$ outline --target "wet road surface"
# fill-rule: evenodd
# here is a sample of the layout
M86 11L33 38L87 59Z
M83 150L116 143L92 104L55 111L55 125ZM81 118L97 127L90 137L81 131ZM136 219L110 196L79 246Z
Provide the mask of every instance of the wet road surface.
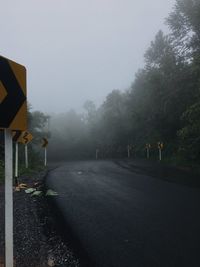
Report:
M122 164L118 164L112 161L81 161L75 162L62 163L59 167L50 172L47 178L47 185L59 193L56 202L65 218L66 228L70 226L70 229L81 247L89 257L92 267L166 267L175 267L179 266L196 267L200 267L200 210L199 206L200 202L200 189L177 184L162 180L149 175L148 172L141 172L136 168L134 171L134 166L124 168Z

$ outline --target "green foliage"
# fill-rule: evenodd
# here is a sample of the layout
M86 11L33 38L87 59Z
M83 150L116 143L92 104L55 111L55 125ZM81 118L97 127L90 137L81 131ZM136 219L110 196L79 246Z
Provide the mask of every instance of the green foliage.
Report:
M122 93L118 90L113 90L107 97L101 108L101 117L102 133L104 137L104 142L105 142L110 145L120 146L121 145L126 145L128 144L129 132L129 121L127 109L127 101L126 94Z
M50 137L49 128L48 130L49 124L50 116L46 115L43 113L39 111L35 111L31 112L29 110L28 117L28 128L34 137L33 143L41 143L41 139L45 136L46 137Z
M195 54L199 52L200 48L200 0L177 0L175 7L166 20L172 32L172 37L178 53L186 62L189 58L191 59Z
M200 162L200 102L197 102L186 110L183 114L182 116L182 120L184 125L184 127L178 131L178 135L180 140L180 145L179 152L187 159Z

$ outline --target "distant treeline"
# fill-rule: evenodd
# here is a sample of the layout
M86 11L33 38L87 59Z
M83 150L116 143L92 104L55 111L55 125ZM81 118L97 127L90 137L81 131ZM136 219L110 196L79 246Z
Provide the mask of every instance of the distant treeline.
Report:
M196 162L200 161L200 0L177 0L173 9L166 20L170 30L170 34L164 35L162 31L159 31L144 56L145 60L145 64L144 68L139 70L133 83L130 89L125 91L113 90L106 98L103 104L97 109L92 101L87 101L84 106L85 111L84 114L77 114L74 110L62 115L53 116L51 120L51 126L52 136L50 148L50 156L54 159L95 158L96 149L99 149L99 157L122 157L127 155L127 145L132 144L134 148L131 155L145 155L145 144L149 142L152 146L152 154L157 153L157 142L163 142L165 157Z

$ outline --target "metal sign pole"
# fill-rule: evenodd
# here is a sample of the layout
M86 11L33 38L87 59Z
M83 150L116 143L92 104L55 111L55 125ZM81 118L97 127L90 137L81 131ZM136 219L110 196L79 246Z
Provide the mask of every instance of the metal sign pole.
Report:
M18 144L16 141L15 150L15 185L18 186Z
M44 154L45 158L44 156L44 165L46 168L47 164L47 148L45 146Z
M5 253L6 267L13 267L13 158L12 139L12 135L10 130L9 129L5 129Z
M159 159L161 162L162 158L162 152L160 148L159 150Z
M128 144L127 148L128 158L130 158L130 146Z
M25 148L25 167L28 168L28 148L26 143Z
M147 159L149 159L149 148L147 148Z

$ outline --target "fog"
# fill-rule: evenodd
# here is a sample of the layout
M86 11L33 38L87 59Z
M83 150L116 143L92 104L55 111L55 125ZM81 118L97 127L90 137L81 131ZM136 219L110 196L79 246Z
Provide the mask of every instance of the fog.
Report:
M75 1L69 0L22 0L14 1L9 0L1 2L0 17L0 33L1 39L0 54L27 66L28 99L34 110L40 110L44 112L65 112L72 108L81 112L84 102L88 99L92 100L98 106L113 89L124 89L129 88L134 79L135 74L139 68L143 67L144 62L143 55L159 29L167 31L164 21L174 4L174 0L153 0L149 1L143 0L79 0Z

